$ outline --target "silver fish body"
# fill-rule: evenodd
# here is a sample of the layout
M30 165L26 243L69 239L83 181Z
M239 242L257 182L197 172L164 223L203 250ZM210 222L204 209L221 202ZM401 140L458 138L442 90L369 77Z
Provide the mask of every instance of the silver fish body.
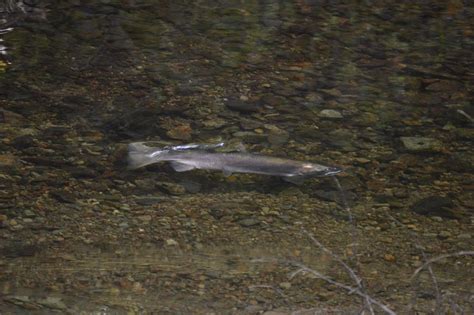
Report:
M136 169L151 164L163 161L169 161L174 169L179 172L197 169L218 170L223 171L225 175L229 175L233 173L249 173L275 176L279 176L288 181L296 183L307 177L314 176L327 176L339 173L341 169L334 167L330 167L318 164L274 157L245 153L222 153L203 150L199 148L181 149L174 150L172 147L162 148L157 148L149 147L141 143L131 143L129 146L129 153L128 160L130 169Z

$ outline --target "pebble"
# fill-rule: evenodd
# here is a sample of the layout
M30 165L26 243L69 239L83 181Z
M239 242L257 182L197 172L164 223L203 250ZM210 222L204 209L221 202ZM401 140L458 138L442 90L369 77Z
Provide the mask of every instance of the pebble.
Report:
M10 154L1 154L0 157L0 167L12 167L16 165L17 165L18 161L16 157L14 155Z
M6 215L2 214L0 214L0 223L5 222L9 219L8 218Z
M24 211L24 216L31 218L36 216L36 213L31 210L28 209Z
M360 164L366 164L371 162L371 160L366 158L355 158L354 161Z
M392 254L385 254L384 256L384 260L388 262L394 262L396 261L396 257Z
M129 224L127 222L123 222L119 224L119 226L121 229L125 229L129 227Z
M286 290L291 288L292 284L289 282L281 282L279 285L279 286L281 289L285 289Z
M146 178L142 179L138 179L134 181L135 186L141 190L145 190L143 191L154 189L155 187L155 179Z
M445 240L443 239L447 239L453 235L448 231L442 231L438 233L438 236L439 238Z
M160 203L168 199L168 197L160 196L148 196L146 197L137 197L135 200L136 203L140 205L151 205L155 204Z
M289 138L289 133L285 131L281 131L277 133L270 133L267 137L268 142L273 145L282 145L288 142Z
M166 245L169 246L178 246L179 244L178 242L173 239L167 239L166 241Z
M14 112L3 109L0 109L0 117L2 118L2 122L9 124L22 123L26 121L28 121L22 115Z
M174 183L170 182L156 182L156 187L158 187L165 191L166 192L173 195L182 195L186 193L186 188L179 184Z
M324 109L318 113L318 116L322 118L339 119L343 118L343 115L338 111L330 109Z
M239 219L238 224L239 224L244 227L250 227L258 225L261 223L258 219L254 218L248 218L240 220Z
M227 121L223 119L219 118L211 118L213 119L209 119L202 122L203 126L208 129L215 129L220 128L226 125L227 123Z
M150 222L152 219L151 215L143 215L136 217L141 221L145 222L146 223Z
M197 193L201 190L202 186L199 182L188 180L187 179L180 182L180 185L185 188L186 191L190 193Z
M239 99L230 99L226 102L226 106L230 109L244 113L248 113L257 112L260 110L260 105L259 105L255 102L246 101Z

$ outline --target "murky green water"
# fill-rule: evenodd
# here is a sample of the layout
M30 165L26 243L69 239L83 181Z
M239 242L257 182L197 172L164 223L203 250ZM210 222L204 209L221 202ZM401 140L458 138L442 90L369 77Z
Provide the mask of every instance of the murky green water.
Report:
M2 2L0 16L0 314L82 313L87 314L163 313L168 314L338 314L357 313L365 304L358 298L305 272L289 277L297 268L293 262L301 262L341 283L356 286L342 266L303 233L303 228L350 265L364 281L364 292L401 315L409 312L466 314L473 311L472 253L433 263L434 280L426 271L415 284L409 278L425 260L440 255L473 250L473 95L474 7L467 1L415 1L399 4L364 1L354 4L332 1L26 1L23 10L10 0L9 13ZM355 222L349 222L332 179L309 179L301 187L282 182L278 178L244 174L226 177L217 172L197 171L175 173L166 163L135 171L125 170L126 143L147 140L171 143L242 143L252 152L343 167L346 171L338 177L347 195Z

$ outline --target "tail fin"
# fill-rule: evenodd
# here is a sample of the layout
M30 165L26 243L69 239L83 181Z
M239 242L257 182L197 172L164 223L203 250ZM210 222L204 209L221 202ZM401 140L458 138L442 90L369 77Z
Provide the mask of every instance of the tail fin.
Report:
M166 150L161 150L158 148L150 147L143 144L143 142L136 142L128 144L128 169L135 169L143 167L147 165L155 163L159 161L162 154L166 152Z

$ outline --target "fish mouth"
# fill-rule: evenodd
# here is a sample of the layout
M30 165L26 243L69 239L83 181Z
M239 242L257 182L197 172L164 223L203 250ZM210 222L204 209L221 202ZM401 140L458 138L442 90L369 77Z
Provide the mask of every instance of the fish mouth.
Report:
M319 171L313 174L316 176L330 176L335 175L343 171L341 168L335 167L327 167L325 170Z

